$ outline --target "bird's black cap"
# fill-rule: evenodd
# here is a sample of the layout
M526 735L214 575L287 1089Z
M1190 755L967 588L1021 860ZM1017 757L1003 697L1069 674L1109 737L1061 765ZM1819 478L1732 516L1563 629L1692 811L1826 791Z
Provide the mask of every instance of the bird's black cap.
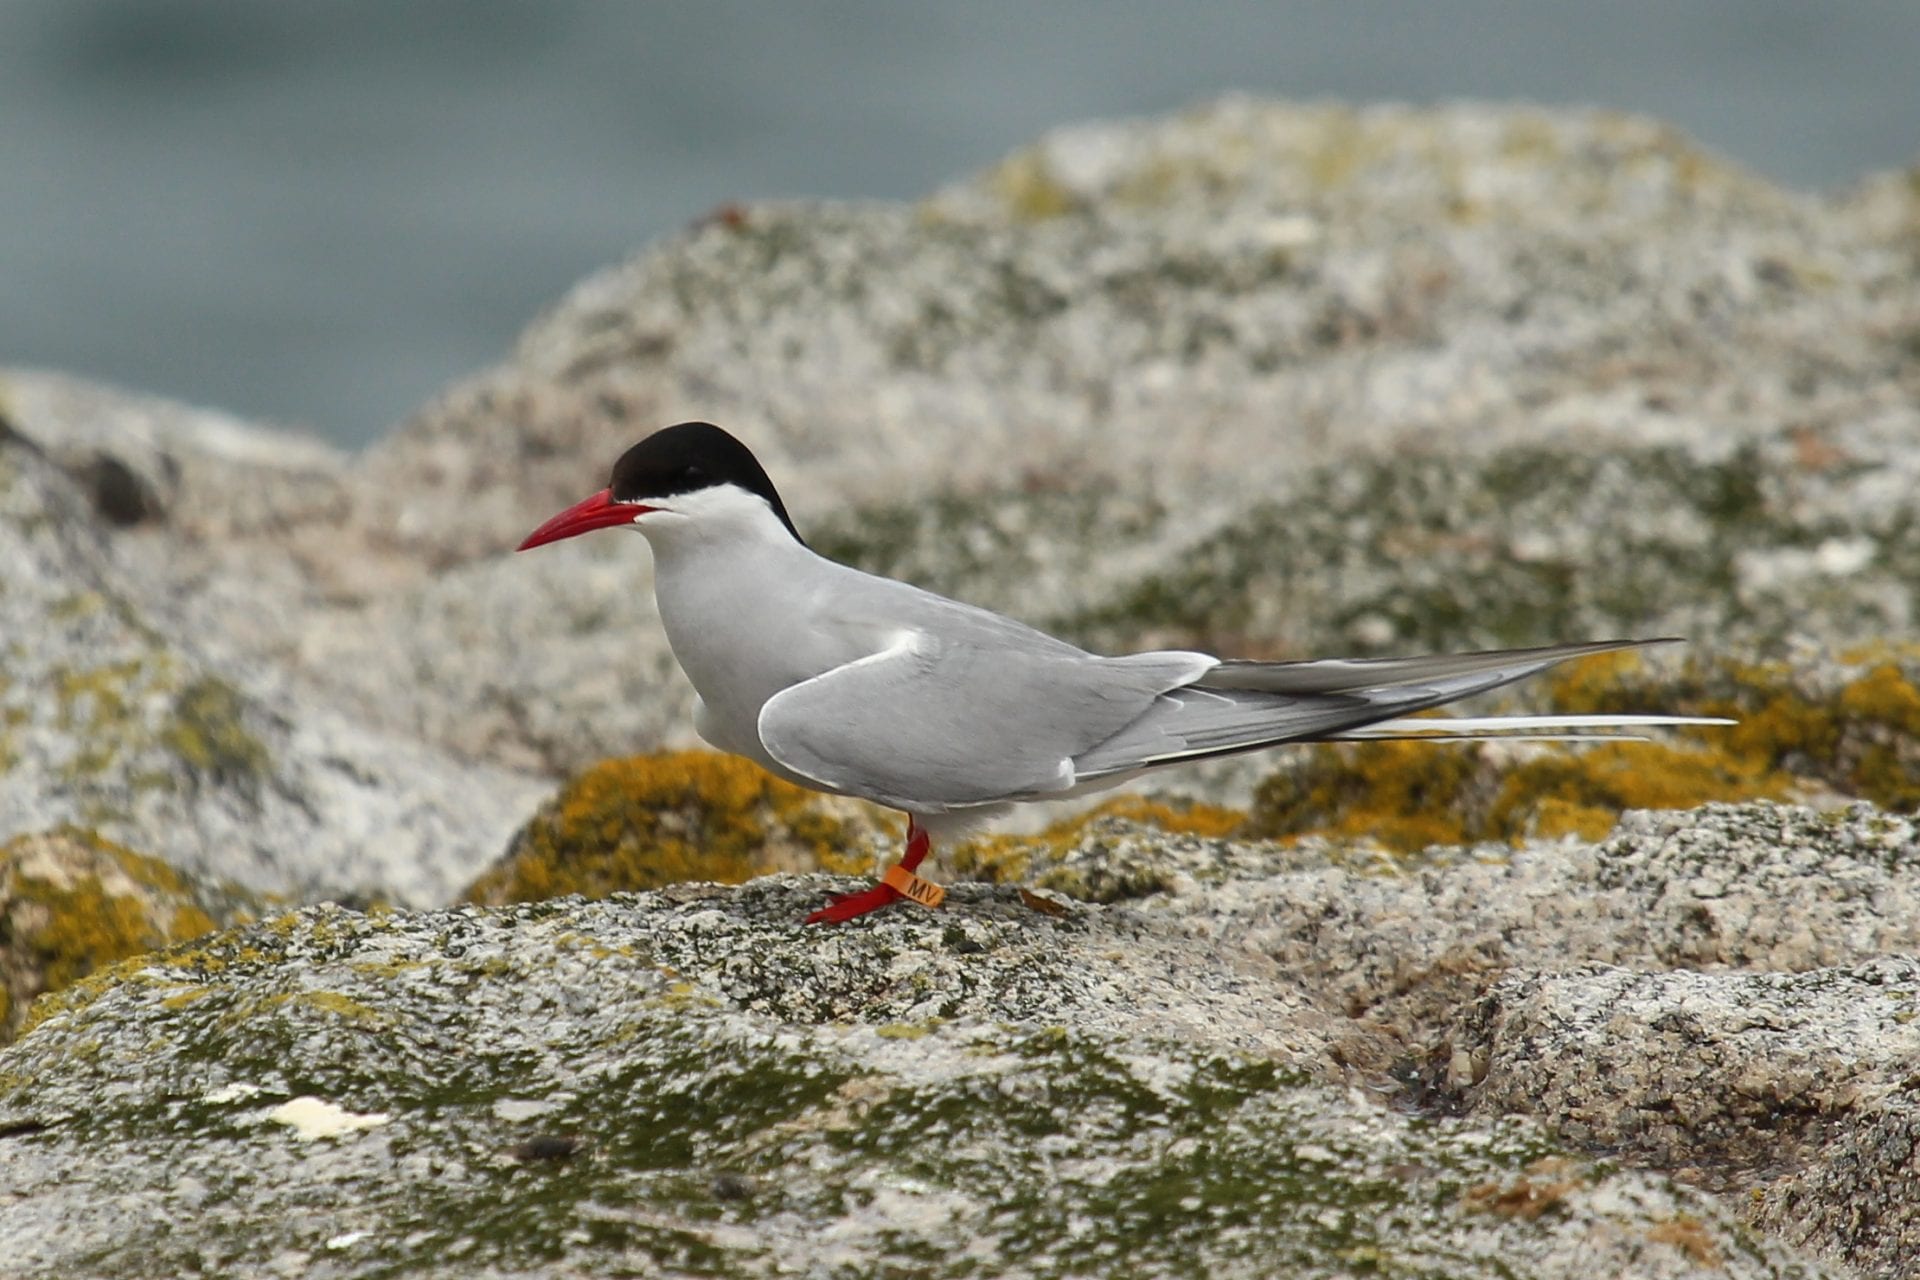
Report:
M803 542L772 482L749 448L719 426L704 422L684 422L655 432L626 451L613 467L610 485L612 500L622 503L643 503L652 498L663 498L729 483L763 498L797 541Z

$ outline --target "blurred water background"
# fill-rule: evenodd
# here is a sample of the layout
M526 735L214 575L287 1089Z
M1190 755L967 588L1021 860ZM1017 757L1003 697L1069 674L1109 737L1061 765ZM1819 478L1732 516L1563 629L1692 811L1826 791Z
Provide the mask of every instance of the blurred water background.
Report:
M618 3L594 0L0 0L0 364L42 364L316 431L349 447L376 437L450 379L493 361L535 312L581 277L724 202L795 196L912 198L1068 121L1167 111L1232 90L1303 99L1426 101L1465 97L1602 105L1659 115L1766 176L1811 189L1914 162L1920 149L1920 0L1619 0L1581 6L1501 0L1412 3L1078 0Z

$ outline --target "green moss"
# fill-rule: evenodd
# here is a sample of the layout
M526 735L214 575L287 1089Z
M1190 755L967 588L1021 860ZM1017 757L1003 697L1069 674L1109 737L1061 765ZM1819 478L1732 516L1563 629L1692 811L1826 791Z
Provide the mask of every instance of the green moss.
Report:
M999 1267L1058 1274L1062 1205L1073 1207L1072 1273L1177 1273L1201 1256L1218 1266L1239 1258L1267 1270L1283 1259L1393 1255L1397 1241L1377 1233L1393 1207L1461 1193L1470 1183L1447 1167L1459 1161L1438 1142L1414 1144L1432 1182L1424 1186L1369 1168L1363 1154L1335 1149L1330 1134L1306 1141L1299 1127L1299 1078L1262 1059L1195 1057L1184 1082L1172 1090L1150 1087L1109 1047L1080 1034L1055 1030L1014 1041L1007 1050L1027 1060L1014 1090L995 1073L890 1093L872 1104L858 1123L832 1133L833 1142L867 1167L880 1162L929 1191L955 1193L993 1187ZM1490 1143L1471 1177L1537 1160L1545 1143L1519 1148L1508 1139ZM1030 1158L1036 1144L1109 1157L1055 1164Z
M880 1031L910 1041L885 1049L651 997L631 963L610 957L586 988L612 998L507 1037L495 1022L538 977L533 969L496 973L498 934L467 913L445 914L446 939L413 938L436 972L365 1019L357 1009L384 980L359 968L386 948L360 917L310 910L150 959L148 978L96 1028L82 1018L42 1034L43 1080L0 1076L16 1111L81 1079L99 1103L62 1116L58 1138L92 1165L173 1143L237 1154L229 1165L200 1162L224 1202L262 1206L227 1245L218 1233L166 1232L126 1240L89 1261L101 1276L245 1269L245 1258L326 1240L331 1262L359 1274L403 1274L421 1257L456 1258L470 1271L621 1273L758 1274L781 1259L767 1254L816 1226L852 1233L875 1274L1163 1274L1383 1269L1495 1275L1521 1227L1605 1174L1554 1153L1534 1126L1410 1121L1351 1105L1270 1060L1059 1028L993 1031L920 1022ZM261 1172L259 1102L208 1100L209 1083L271 1081L269 1099L307 1093L392 1118L379 1132L381 1177L354 1180L340 1196L286 1180L284 1159ZM536 1118L503 1120L496 1104L536 1098L549 1104ZM114 1029L150 1036L137 1062L117 1053ZM884 1067L923 1055L945 1056L942 1070ZM209 952L227 956L217 978L193 977ZM1482 1241L1452 1260L1463 1226ZM553 918L535 906L510 913L520 923Z
M192 777L223 785L252 784L266 773L271 759L265 746L245 725L247 706L239 692L217 677L203 676L182 687L158 733L160 743L182 762Z
M1549 643L1572 636L1645 633L1649 625L1679 627L1708 614L1720 634L1782 635L1816 607L1836 630L1870 635L1887 627L1885 581L1920 578L1920 529L1911 513L1865 531L1834 517L1808 518L1783 469L1757 445L1705 463L1681 448L1651 447L1589 456L1529 445L1473 456L1358 457L1307 472L1280 498L1254 506L1110 597L1042 621L1072 638L1102 648L1129 646L1146 634L1159 641L1284 655L1326 651L1399 652ZM1758 549L1809 551L1831 538L1871 537L1877 547L1868 572L1782 593L1745 589L1740 560ZM1588 531L1576 541L1540 537L1572 526Z

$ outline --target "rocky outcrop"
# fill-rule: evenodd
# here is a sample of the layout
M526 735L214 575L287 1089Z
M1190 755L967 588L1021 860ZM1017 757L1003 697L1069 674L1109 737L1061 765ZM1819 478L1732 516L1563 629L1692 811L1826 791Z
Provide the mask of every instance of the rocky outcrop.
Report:
M1861 806L1839 815L1756 804L1631 818L1600 845L1554 842L1391 861L1338 845L1263 846L1097 821L1031 877L1041 886L1132 885L1110 904L1061 899L1039 912L1011 888L958 884L938 914L905 907L836 933L797 924L835 882L775 874L733 889L695 883L609 899L419 913L301 912L126 963L40 1002L35 1031L0 1060L0 1133L15 1173L0 1232L29 1243L25 1275L232 1267L240 1249L348 1274L409 1274L448 1255L500 1276L667 1266L752 1276L784 1262L824 1273L917 1264L938 1273L1067 1274L1105 1257L1154 1273L1268 1274L1282 1256L1301 1274L1344 1274L1357 1264L1524 1275L1826 1274L1769 1233L1854 1265L1909 1275L1916 1216L1897 1155L1913 1042L1920 848L1912 823Z
M552 771L685 739L686 701L653 623L646 557L629 538L544 550L538 570L504 554L535 522L594 488L626 444L677 417L714 418L749 437L783 485L801 526L822 548L1108 647L1206 642L1254 656L1546 642L1571 635L1664 632L1772 647L1791 633L1831 646L1894 638L1912 627L1920 388L1912 188L1895 177L1824 199L1778 191L1653 122L1611 115L1481 106L1346 109L1231 100L1167 119L1066 129L915 206L775 205L732 210L585 282L532 325L508 360L447 394L351 464L298 440L241 448L225 421L16 373L5 381L13 423L85 474L133 476L124 511L163 509L115 536L155 580L222 641L271 658L355 714L472 760ZM175 525L233 533L184 553ZM217 587L242 572L265 596Z
M577 894L594 897L691 881L733 884L776 872L826 870L861 873L872 867L879 848L899 842L901 832L885 832L883 811L865 802L808 791L778 779L744 758L692 751L606 760L569 779L517 834L503 855L462 895L469 901L495 905Z
M1911 1090L1920 696L1912 634L1920 477L1920 193L1898 174L1831 198L1782 193L1646 120L1510 108L1308 108L1232 100L1169 119L1066 129L917 205L735 208L587 281L532 325L514 352L358 458L218 415L26 370L0 376L0 797L9 1012L43 986L27 1036L0 1056L1 1254L25 1276L270 1271L349 1275L671 1272L1300 1274L1919 1275ZM646 554L626 537L506 554L533 523L592 489L632 439L682 416L718 419L753 440L816 547L1111 648L1193 643L1247 656L1398 651L1677 631L1689 651L1572 668L1513 693L1545 709L1733 714L1737 729L1576 756L1536 746L1359 748L1175 776L1168 786L1252 811L1134 798L1021 838L942 851L958 884L937 916L904 906L836 933L794 923L833 889L888 836L864 810L802 797L710 757L631 754L686 740L689 698L653 619ZM261 892L441 905L463 889L493 908L299 912L187 943ZM558 890L641 895L527 903Z
M503 770L455 764L427 743L356 723L332 708L300 700L284 672L200 642L200 631L179 625L191 609L150 614L147 601L173 585L132 576L100 528L101 517L64 472L30 442L0 437L0 652L0 834L11 835L71 823L160 858L185 872L297 897L352 895L417 903L445 900L480 867L536 800L538 783Z
M0 1045L13 1041L26 1023L31 1003L41 994L62 989L106 966L260 915L261 899L238 888L184 875L170 865L73 827L15 837L0 845Z
M1742 1226L1715 1198L1665 1178L1558 1152L1541 1126L1518 1120L1416 1118L1343 1072L1331 1054L1347 1020L1275 977L1267 961L1201 926L1228 894L1185 895L1151 909L1083 907L1060 919L1029 911L1003 890L959 889L945 915L900 911L860 929L825 936L792 923L827 887L819 878L766 877L738 890L693 886L604 902L380 916L313 910L162 955L70 992L3 1062L0 1113L13 1193L0 1208L22 1274L124 1276L269 1264L342 1276L434 1274L456 1257L464 1274L498 1276L659 1270L720 1274L1078 1274L1345 1275L1359 1269L1495 1276L1839 1276Z

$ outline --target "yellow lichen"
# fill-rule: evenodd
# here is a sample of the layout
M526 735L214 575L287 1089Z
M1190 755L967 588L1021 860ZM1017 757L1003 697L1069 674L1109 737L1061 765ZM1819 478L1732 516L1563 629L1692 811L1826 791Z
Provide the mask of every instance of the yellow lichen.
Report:
M1841 672L1813 680L1780 663L1692 660L1666 675L1622 667L1612 675L1562 677L1555 680L1556 703L1567 711L1663 710L1732 717L1740 723L1721 729L1695 731L1687 735L1732 767L1763 774L1777 770L1900 812L1920 807L1920 652L1910 646L1869 648L1843 655Z
M214 988L206 986L190 986L161 1001L162 1007L170 1011L182 1009L214 993Z
M1079 203L1075 195L1054 173L1045 153L1037 148L1027 148L1008 157L987 175L986 182L1016 222L1039 222L1062 216L1074 211Z
M155 980L145 972L151 961L150 953L142 953L101 967L63 989L45 991L25 1009L18 1035L25 1035L38 1025L55 1017L77 1015L108 993L123 985Z
M1575 834L1587 839L1598 839L1610 831L1619 813L1629 809L1684 809L1711 802L1782 798L1790 792L1793 780L1785 774L1717 753L1656 742L1623 742L1597 745L1580 750L1547 752L1514 767L1505 775L1475 838L1515 839Z
M82 829L64 828L53 832L21 836L0 847L0 938L4 938L5 1015L0 1017L0 1043L45 1014L28 1006L36 996L59 992L122 962L211 931L217 924L174 868Z
M1464 802L1479 770L1469 752L1439 744L1390 741L1321 749L1269 777L1259 789L1246 831L1251 835L1281 837L1317 834L1343 839L1369 838L1393 850L1415 850L1438 844L1459 844L1474 838Z
M391 1022L390 1016L371 1006L335 992L305 990L239 998L220 1014L216 1025L227 1029L255 1024L264 1016L312 1010L352 1023L376 1026Z
M376 1023L388 1021L387 1015L370 1006L335 992L319 991L305 991L274 998L269 1002L276 1004L294 1004L319 1010L350 1021Z
M82 591L54 600L48 608L47 615L51 621L62 622L87 618L103 612L107 609L107 599L97 591Z
M1173 801L1136 795L1117 796L1060 826L1077 832L1100 819L1115 818L1147 825L1168 833L1193 835L1208 838L1226 838L1235 834L1244 826L1246 815L1241 810L1193 801Z
M357 974L375 978L392 979L426 967L428 963L425 959L413 958L381 961L366 961L353 963L350 967Z
M599 896L686 881L739 882L774 870L821 869L854 873L871 867L871 836L883 827L877 811L813 793L779 780L742 758L705 752L672 752L602 761L577 775L527 824L505 859L480 877L464 895L470 901L494 903L537 900L569 893Z
M905 1040L918 1040L930 1035L940 1024L939 1019L932 1019L924 1023L892 1023L879 1025L874 1030L875 1035L882 1039Z
M57 702L57 726L72 732L80 746L65 767L76 779L101 774L114 764L129 735L136 736L137 716L134 709L156 688L164 687L170 672L163 663L145 664L135 659L85 669L59 668L52 673L52 686Z
M1623 810L1687 808L1710 802L1786 798L1832 790L1902 811L1920 807L1920 690L1911 674L1916 655L1857 657L1849 669L1818 687L1783 664L1699 659L1663 669L1628 651L1566 664L1541 682L1550 709L1565 713L1663 712L1732 718L1738 723L1673 732L1654 742L1619 742L1580 747L1463 748L1439 743L1373 743L1322 750L1293 759L1262 785L1246 832L1250 836L1368 838L1391 850L1410 851L1433 845L1573 834L1590 840L1603 837Z

